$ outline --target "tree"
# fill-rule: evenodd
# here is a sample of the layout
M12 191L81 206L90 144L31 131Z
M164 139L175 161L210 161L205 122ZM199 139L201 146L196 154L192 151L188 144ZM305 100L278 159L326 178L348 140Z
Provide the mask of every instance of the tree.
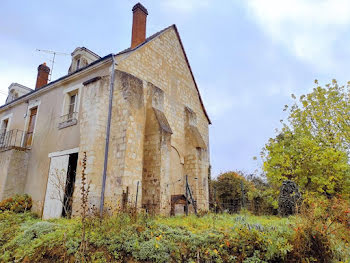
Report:
M225 172L227 173L220 174L217 179L212 181L212 187L214 188L215 200L213 201L217 202L220 209L227 210L230 212L236 212L241 209L244 192L244 189L247 183L246 179L241 175L237 172ZM243 187L243 192L241 191Z
M271 188L261 176L257 176L253 174L246 174L240 171L230 171L219 175L216 179L211 181L212 191L212 200L214 201L212 208L217 206L217 210L232 212L238 212L243 207L249 210L255 214L277 214L277 202L274 208L274 200L271 194Z
M349 194L350 186L350 168L349 164L350 144L350 103L349 82L347 87L343 86L339 86L334 79L331 84L328 84L323 87L319 86L317 81L315 81L316 86L310 94L302 95L298 102L293 94L292 96L295 101L291 107L285 106L285 111L289 109L289 115L286 123L282 121L283 126L282 129L275 138L271 138L262 151L262 156L264 163L263 168L266 174L268 181L277 189L283 181L288 179L296 182L302 190L312 194L323 195L327 197L331 197L338 193Z

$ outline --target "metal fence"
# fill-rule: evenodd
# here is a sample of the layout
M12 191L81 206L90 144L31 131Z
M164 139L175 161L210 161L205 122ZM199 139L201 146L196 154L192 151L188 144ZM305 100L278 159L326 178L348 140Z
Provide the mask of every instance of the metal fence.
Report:
M59 120L58 128L61 129L69 126L74 125L77 123L77 118L78 114L77 112L74 112L67 114L60 117Z
M5 130L0 131L0 150L3 150L12 147L16 147L25 148L25 143L26 137L27 137L25 132L17 129L14 129L6 132Z
M229 214L239 213L243 210L247 210L256 215L275 215L278 213L277 209L276 209L267 203L261 198L253 198L252 200L248 200L248 199L243 200L241 198L237 199L229 200L224 200L210 201L209 204L210 211L216 213L231 213Z

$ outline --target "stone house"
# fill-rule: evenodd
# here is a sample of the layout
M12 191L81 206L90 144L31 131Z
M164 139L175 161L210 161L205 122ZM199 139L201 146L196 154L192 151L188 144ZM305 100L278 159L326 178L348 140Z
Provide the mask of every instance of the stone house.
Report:
M80 205L80 190L82 170L82 160L86 152L86 172L90 185L89 200L91 207L100 207L101 200L106 208L115 209L127 202L131 205L161 214L168 215L172 211L183 212L186 176L194 199L198 209L208 209L209 134L208 129L210 121L204 106L176 26L172 25L151 36L146 39L146 27L147 9L138 3L133 8L133 20L131 46L124 51L102 57L83 47L76 48L72 54L72 61L67 75L48 83L50 69L45 63L39 66L36 85L34 90L15 83L9 87L9 95L5 105L0 107L0 200L17 193L28 193L33 199L33 210L45 218L57 217L79 211ZM177 207L171 200L182 200Z

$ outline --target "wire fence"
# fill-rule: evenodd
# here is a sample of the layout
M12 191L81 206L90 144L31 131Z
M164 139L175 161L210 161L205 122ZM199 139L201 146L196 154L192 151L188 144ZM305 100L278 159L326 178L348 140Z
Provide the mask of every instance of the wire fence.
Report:
M239 213L243 210L247 210L256 215L274 215L279 212L271 206L269 206L264 198L258 197L248 198L248 194L243 185L240 185L242 192L234 197L224 198L211 189L209 192L209 197L203 194L198 195L193 193L190 185L188 184L187 192L184 190L183 194L171 195L171 199L166 202L170 202L166 204L154 199L154 196L147 200L140 200L142 191L142 187L140 182L137 182L136 187L133 191L129 191L129 187L126 187L123 191L122 199L118 206L118 210L137 213L142 211L150 215L162 214L166 211L169 212L169 204L170 206L170 215L204 214L208 212L208 207L210 212L215 213L228 213L230 214ZM115 210L111 207L106 207L106 210ZM226 193L230 192L226 188Z
M250 198L246 195L241 195L236 198L228 199L217 197L211 197L209 203L209 211L216 213L228 213L232 214L235 213L239 213L243 210L247 210L256 215L261 215L265 214L270 215L274 215L278 214L277 208L275 208L262 197L254 197Z

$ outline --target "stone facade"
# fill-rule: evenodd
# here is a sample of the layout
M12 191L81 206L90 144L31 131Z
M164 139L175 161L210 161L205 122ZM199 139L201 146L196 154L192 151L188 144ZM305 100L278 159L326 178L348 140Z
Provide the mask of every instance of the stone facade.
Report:
M187 174L189 184L199 209L209 209L208 187L209 147L208 119L176 28L172 25L137 47L115 55L114 88L111 112L111 121L105 195L105 208L114 209L121 207L127 193L127 204L153 213L170 215L172 196L185 195L185 178ZM48 177L52 164L66 163L64 169L68 172L73 153L78 152L78 164L74 183L73 206L73 214L78 214L80 207L81 163L84 151L87 156L86 172L90 186L89 200L91 207L98 207L100 203L105 155L105 147L107 123L109 109L108 104L112 78L111 65L113 60L111 55L95 61L84 68L72 73L57 81L49 84L19 100L0 108L0 117L12 115L11 128L27 130L28 124L28 114L23 120L23 113L28 113L30 106L26 104L38 105L38 115L36 121L33 144L17 158L10 159L17 164L9 164L9 159L15 152L0 153L0 162L4 162L0 169L0 183L2 188L4 175L15 172L23 179L22 191L33 196L35 212L42 213L44 206L47 186L50 181ZM67 101L72 94L77 94L76 121L73 125L65 127L59 126L60 118L68 108ZM19 162L27 166L19 172ZM4 167L18 167L6 170ZM182 211L177 205L175 211Z
M199 208L208 209L208 179L209 157L209 137L208 128L209 122L202 105L180 40L175 25L166 30L156 38L133 52L119 57L118 68L134 75L152 84L160 89L164 93L163 97L162 110L167 119L172 131L171 138L171 148L169 152L177 153L180 164L176 164L176 154L172 154L173 158L173 162L172 167L180 166L181 168L176 170L182 175L173 174L169 180L169 190L170 194L182 194L184 190L184 176L188 174L190 184L194 189Z

